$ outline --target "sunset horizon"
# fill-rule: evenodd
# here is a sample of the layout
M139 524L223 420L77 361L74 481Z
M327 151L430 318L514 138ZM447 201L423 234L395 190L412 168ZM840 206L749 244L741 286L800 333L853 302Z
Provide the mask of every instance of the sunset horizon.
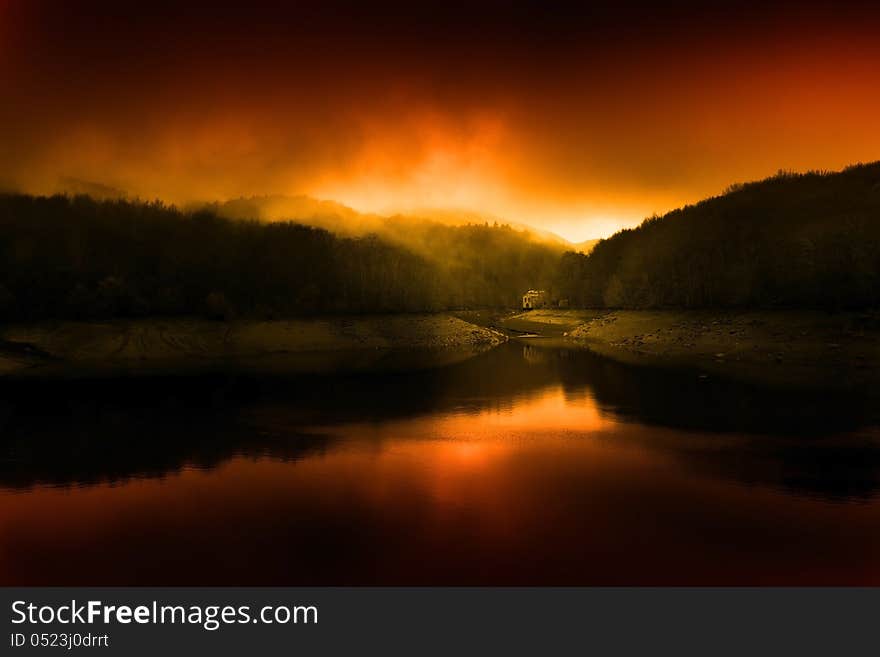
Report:
M447 205L380 205L373 207L344 202L338 198L324 197L306 192L270 192L258 194L246 194L222 198L164 198L158 195L142 198L127 191L98 181L83 180L73 177L62 177L57 184L36 192L47 195L59 194L92 196L97 199L123 199L131 201L157 201L181 208L196 208L242 200L269 198L307 199L316 203L349 210L362 215L390 219L397 216L454 225L496 223L531 232L537 237L558 238L573 246L609 238L622 230L637 227L645 221L719 196L740 185L759 182L779 175L802 175L816 172L824 174L877 163L857 161L849 163L838 170L820 167L802 170L778 168L763 176L748 179L731 181L715 192L696 198L687 199L676 205L653 210L622 223L589 221L566 223L572 231L589 230L598 225L608 225L605 233L585 233L554 230L553 225L544 225L540 222L514 218L493 212L491 208L458 207ZM311 217L298 215L294 212L277 212L272 217L258 216L240 218L276 221L292 221L311 225ZM35 190L10 188L0 192L13 193L36 193Z
M836 7L815 3L744 6L732 11L675 3L662 9L631 3L548 12L528 4L479 3L465 14L453 8L360 7L351 3L272 5L252 13L229 5L205 10L159 3L143 11L92 0L74 11L51 2L0 1L0 78L6 81L7 102L0 109L0 186L29 193L57 192L66 178L94 181L139 197L181 204L270 194L303 195L339 202L360 212L390 214L428 207L480 212L555 233L573 242L608 236L645 219L719 193L732 183L763 179L779 170L833 170L878 158L880 133L866 129L880 110L880 92L875 77L880 61L880 11L866 3ZM146 52L141 45L152 40L157 49Z

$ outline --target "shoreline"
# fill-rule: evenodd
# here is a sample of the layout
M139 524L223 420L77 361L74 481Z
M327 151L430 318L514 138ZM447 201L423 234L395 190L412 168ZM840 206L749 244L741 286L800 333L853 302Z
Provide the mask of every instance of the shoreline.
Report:
M24 376L71 377L181 373L230 370L275 373L311 373L371 369L410 369L451 364L490 349L507 339L502 333L464 321L449 314L347 316L267 321L250 320L218 321L185 318L118 320L88 322L62 321L0 327L0 377Z
M880 371L880 315L871 312L771 311L704 311L536 310L500 318L500 324L514 331L529 331L576 348L586 348L600 355L630 364L691 369L707 374L787 386L847 387L876 382Z
M31 377L85 378L94 376L184 374L214 371L283 374L405 370L442 366L465 360L511 339L540 346L587 349L603 357L638 366L693 370L701 377L716 376L787 387L856 387L880 380L880 316L876 313L832 313L809 311L632 311L593 309L546 309L529 311L466 311L430 314L318 317L309 319L212 321L194 318L157 318L85 322L61 321L0 327L0 378Z

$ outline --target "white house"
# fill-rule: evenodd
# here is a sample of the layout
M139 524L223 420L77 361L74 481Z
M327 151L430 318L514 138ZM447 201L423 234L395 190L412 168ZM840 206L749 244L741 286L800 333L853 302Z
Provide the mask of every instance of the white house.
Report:
M542 290L530 290L522 296L522 309L527 310L541 308L545 307L546 303L546 293Z

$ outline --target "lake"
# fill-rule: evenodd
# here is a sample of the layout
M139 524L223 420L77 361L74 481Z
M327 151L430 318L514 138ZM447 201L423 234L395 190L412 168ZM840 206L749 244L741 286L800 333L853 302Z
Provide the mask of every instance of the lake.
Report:
M528 584L649 585L880 584L880 422L877 399L866 392L766 389L699 374L628 366L538 340L513 341L464 362L436 369L313 376L267 377L230 373L203 376L0 382L0 584L116 585Z

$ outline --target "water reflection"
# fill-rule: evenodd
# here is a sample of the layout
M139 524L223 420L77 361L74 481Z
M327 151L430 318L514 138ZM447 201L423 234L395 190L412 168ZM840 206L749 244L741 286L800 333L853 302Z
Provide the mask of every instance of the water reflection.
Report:
M468 361L440 369L367 375L255 378L231 375L180 379L129 379L70 383L24 382L1 387L0 580L6 583L646 583L865 583L878 580L873 555L880 542L880 451L874 406L866 393L782 392L673 372L627 367L581 352L512 343Z
M842 495L866 495L877 489L880 450L872 435L858 430L878 424L877 405L866 393L774 390L680 372L626 366L585 352L512 343L463 363L440 369L371 375L253 378L232 375L185 378L121 379L69 382L21 381L0 386L0 487L25 487L42 484L85 484L172 472L183 467L210 468L235 455L268 456L289 461L327 448L333 440L314 426L458 413L466 431L472 415L488 411L523 422L527 416L533 426L556 431L584 431L603 423L624 422L689 430L663 442L648 433L646 446L677 454L701 468L712 468L748 481L772 479L772 469L784 484ZM692 440L693 432L749 434L730 439ZM528 399L544 399L536 412Z

